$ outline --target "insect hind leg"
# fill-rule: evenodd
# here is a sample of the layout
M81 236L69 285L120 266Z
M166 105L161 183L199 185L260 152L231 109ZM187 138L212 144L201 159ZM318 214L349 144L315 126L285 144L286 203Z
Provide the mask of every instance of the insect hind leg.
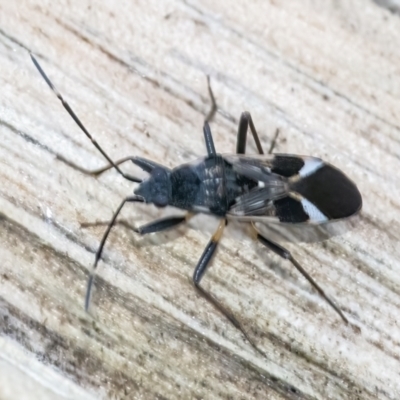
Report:
M348 321L341 310L336 305L325 293L323 290L305 270L297 261L291 254L288 250L276 243L270 240L258 232L258 231L252 222L252 226L256 235L256 239L262 244L284 259L290 261L295 268L300 272L324 299L337 313L346 324L348 324Z
M238 127L238 131L236 151L237 154L245 154L246 148L247 134L249 127L253 137L259 154L264 154L264 152L257 132L250 113L246 111L241 114L241 115ZM279 134L279 129L277 129L267 154L271 154L276 144L277 138Z
M241 115L238 127L238 131L236 151L237 154L245 154L248 128L250 127L259 154L264 154L259 137L256 130L250 113L246 111L241 114Z

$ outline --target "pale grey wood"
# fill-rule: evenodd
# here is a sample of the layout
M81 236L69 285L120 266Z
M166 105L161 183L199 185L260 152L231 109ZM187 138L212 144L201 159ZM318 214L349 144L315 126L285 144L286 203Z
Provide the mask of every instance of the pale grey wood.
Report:
M226 398L399 399L400 234L399 216L400 200L400 18L370 1L287 1L283 2L159 1L92 2L84 1L4 1L0 1L0 180L0 324L1 332L0 373L0 398L168 398ZM238 118L243 109L251 112L266 149L277 127L281 130L276 151L319 156L343 169L358 185L365 201L362 214L354 229L321 244L288 243L289 249L348 316L354 328L346 326L291 266L229 229L203 285L234 313L267 357L255 353L239 332L194 292L189 280L216 221L197 217L187 228L143 238L123 227L113 229L101 262L90 317L82 310L86 279L104 228L81 228L80 223L109 219L122 198L132 192L134 186L111 171L96 179L78 172L59 157L87 168L101 167L105 162L71 120L32 65L27 50L34 53L90 131L113 158L139 154L171 167L205 154L201 127L209 105L205 75L209 73L220 110L211 126L218 152L234 152ZM135 226L165 213L152 207L128 205L123 214ZM129 164L125 169L137 173Z

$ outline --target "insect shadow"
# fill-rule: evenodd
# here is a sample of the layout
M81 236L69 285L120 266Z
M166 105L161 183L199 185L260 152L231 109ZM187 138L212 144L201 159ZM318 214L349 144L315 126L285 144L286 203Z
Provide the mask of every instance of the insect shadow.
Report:
M131 229L141 235L163 231L185 223L195 215L201 213L213 215L221 220L212 235L195 268L192 281L197 292L209 302L231 322L245 337L256 351L265 356L248 335L234 315L213 296L202 288L200 283L220 241L228 220L235 220L248 224L252 238L292 264L347 324L348 320L340 309L325 293L288 250L261 232L258 224L284 224L290 226L300 226L300 231L307 225L321 226L330 221L342 220L356 214L362 208L362 197L355 184L340 170L318 158L286 154L272 154L278 134L278 130L267 154L265 155L250 113L244 111L240 117L235 154L220 154L216 152L209 123L218 108L208 79L208 89L211 100L211 109L205 119L203 130L207 155L192 162L170 169L156 162L132 155L114 162L90 134L44 72L35 57L31 54L32 61L43 78L56 95L70 116L108 162L105 167L92 171L79 168L82 172L97 176L112 168L127 180L138 184L131 195L122 200L107 226L95 255L93 268L89 275L84 309L89 307L95 272L109 234L125 204L137 202L151 204L160 208L171 206L187 211L185 215L165 217ZM149 175L147 179L140 179L121 170L119 166L129 160ZM255 142L259 155L245 156L247 136L249 128Z

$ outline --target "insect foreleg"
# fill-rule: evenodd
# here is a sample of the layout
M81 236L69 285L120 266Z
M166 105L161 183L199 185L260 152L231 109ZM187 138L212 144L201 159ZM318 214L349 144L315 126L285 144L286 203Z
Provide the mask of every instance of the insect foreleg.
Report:
M162 218L151 222L134 229L134 231L142 235L163 231L174 227L180 224L189 220L193 215L189 213L183 216L174 216Z
M95 273L96 268L99 260L100 260L105 243L112 228L115 224L117 218L124 205L128 202L143 202L142 197L134 196L127 196L121 203L117 209L109 223L107 228L103 235L99 246L96 252L95 259L92 270L89 276L86 295L85 300L85 310L87 311L90 303L91 291L93 284Z
M122 225L126 227L126 228L143 235L150 233L158 232L172 228L188 220L193 215L189 213L184 216L175 216L167 217L155 220L141 226L137 228L130 224L127 220L123 219L119 219L114 222L114 226L117 225ZM94 222L89 222L81 223L81 226L85 228L91 227L104 226L109 226L109 221L96 221Z

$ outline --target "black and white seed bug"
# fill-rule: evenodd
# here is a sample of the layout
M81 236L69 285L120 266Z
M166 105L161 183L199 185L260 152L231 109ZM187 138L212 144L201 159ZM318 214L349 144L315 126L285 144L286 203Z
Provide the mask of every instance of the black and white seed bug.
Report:
M109 163L105 168L89 172L93 175L98 175L107 170L113 168L125 178L138 184L133 193L122 201L109 222L96 253L93 269L89 276L85 304L86 311L89 305L95 269L101 257L103 249L111 229L115 225L118 215L126 203L137 202L152 204L158 207L173 206L186 211L187 215L166 217L136 228L135 232L143 235L168 229L185 222L194 214L201 213L214 215L220 219L219 225L206 247L198 262L193 275L193 283L198 292L210 302L230 320L232 324L240 330L252 344L237 319L214 298L200 286L200 282L217 247L227 221L233 219L249 224L257 241L281 257L290 261L340 316L344 322L348 322L343 313L285 248L268 238L257 229L256 223L303 224L322 224L329 221L347 218L357 213L362 208L362 198L355 184L340 170L318 158L284 154L272 154L275 139L270 148L268 154L264 154L260 141L250 114L246 112L242 113L238 128L236 154L220 154L216 152L209 123L216 111L216 103L209 84L208 86L212 104L211 110L204 123L203 131L206 145L207 155L191 163L184 164L171 169L152 161L137 156L127 157L115 162L110 158L89 133L65 100L50 81L33 55L31 55L32 61L48 85L56 95L68 113ZM124 173L118 166L127 161L131 161L147 173L149 178L143 180ZM249 127L260 155L252 156L245 155L247 135Z

